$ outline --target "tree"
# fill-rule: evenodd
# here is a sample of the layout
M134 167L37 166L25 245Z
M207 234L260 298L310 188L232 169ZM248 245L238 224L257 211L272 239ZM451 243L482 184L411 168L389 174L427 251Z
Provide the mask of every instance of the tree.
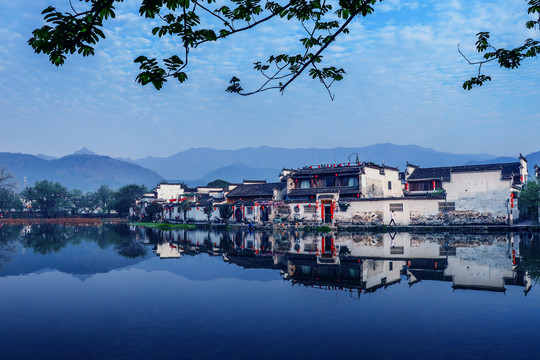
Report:
M322 53L341 35L349 32L348 27L353 20L373 13L377 3L384 0L340 0L331 3L325 0L285 0L280 2L269 0L190 0L142 0L138 15L160 24L152 29L152 34L161 38L167 36L178 38L182 48L181 53L159 61L155 58L140 55L133 62L138 63L141 71L135 80L142 85L152 84L158 91L169 78L182 83L188 79L187 70L190 51L208 42L223 40L238 33L251 30L264 23L281 18L296 22L306 33L298 39L302 51L272 55L265 61L254 62L254 69L262 75L262 86L248 92L242 88L240 79L233 75L226 92L248 95L274 89L282 92L303 73L320 82L334 99L329 87L336 81L342 81L346 70L332 66L324 66ZM51 63L57 66L63 65L68 54L78 53L84 56L94 55L96 44L106 36L103 30L104 22L115 18L115 5L124 0L79 0L78 9L69 1L71 8L69 12L62 12L51 6L42 11L47 24L33 32L28 42L35 52L47 54ZM495 60L503 67L516 68L525 57L534 57L538 51L538 42L528 39L523 46L510 50L493 48L487 41L490 33L482 32L478 34L477 50L482 52L491 47L495 51L485 54L483 63ZM479 72L478 76L464 82L464 88L469 89L491 79ZM539 0L529 0L529 13L540 13ZM539 25L539 21L529 21L526 27L533 28Z
M290 0L282 5L277 2L269 0L230 0L224 5L218 0L185 0L143 0L139 9L140 16L153 20L161 20L161 24L152 29L152 34L159 37L168 36L179 37L183 49L180 55L174 55L159 62L154 58L141 55L133 61L139 64L141 71L135 80L142 85L151 84L159 90L168 79L174 79L182 83L188 79L186 71L190 50L209 42L224 39L244 31L252 29L272 19L283 18L298 21L305 30L307 37L299 39L303 49L302 53L272 55L265 63L256 62L254 68L264 76L264 84L257 90L245 92L241 86L238 78L233 76L227 89L228 92L246 95L277 88L281 92L301 74L305 71L309 71L309 76L318 80L329 90L333 82L342 80L345 72L333 66L321 67L322 53L335 39L339 34L348 32L347 27L353 19L360 15L365 16L373 12L372 5L381 0L341 0L334 16L332 5L327 4L325 0ZM79 53L85 56L95 55L94 45L106 37L102 29L104 22L115 17L115 4L124 0L80 0L78 11L71 5L71 11L64 13L49 5L42 13L48 25L33 31L33 36L28 42L35 52L47 54L51 63L57 66L64 64L67 54Z
M151 218L149 219L153 219L155 215L160 214L162 211L163 210L161 205L157 203L151 203L147 205L145 210L147 215Z
M123 216L127 216L129 213L129 209L135 202L137 198L144 194L147 190L143 184L141 186L133 184L122 186L117 192L114 193L114 199L111 208L116 211Z
M0 188L0 211L22 210L23 205L19 197L11 189Z
M476 86L482 86L486 81L491 81L491 77L482 73L482 65L496 60L501 68L512 69L518 68L523 60L537 56L540 52L540 41L529 38L524 41L524 44L512 49L497 48L489 41L490 37L490 32L480 32L476 34L478 39L476 43L476 48L478 53L483 54L483 60L474 62L469 60L458 48L458 50L467 62L472 65L478 65L478 72L477 76L473 77L463 83L463 89L470 90ZM527 29L540 29L540 0L528 0L528 14L538 14L538 19L527 21L525 25Z
M203 208L203 211L207 218L208 222L212 221L211 220L211 217L213 213L214 209L213 203L209 202L208 203L207 202Z
M530 180L524 184L522 189L519 194L518 203L518 207L521 219L533 220L534 222L538 222L538 208L540 205L540 180Z
M178 204L179 210L183 212L183 217L184 221L187 220L187 213L191 210L192 206L192 205L187 199L183 201L182 201Z
M113 198L114 193L107 185L103 185L98 188L94 194L95 194L97 205L101 210L101 212L106 212L104 211L110 212L109 205Z
M218 208L221 220L227 225L229 220L233 214L233 208L231 204L229 204L225 203L218 206Z
M72 215L73 214L79 214L83 213L88 210L88 201L87 197L83 194L81 190L77 189L74 189L69 191L69 198L71 210Z
M5 189L14 190L16 187L16 183L15 178L12 174L7 171L5 167L1 167L3 168L0 168L0 189Z
M36 184L32 187L26 188L22 193L23 197L32 203L33 208L42 212L44 217L47 217L53 214L57 214L66 211L69 206L69 193L67 189L58 182L54 183L47 180L34 183Z
M221 179L217 179L212 181L207 184L208 187L219 187L225 189L227 189L230 183L227 181Z

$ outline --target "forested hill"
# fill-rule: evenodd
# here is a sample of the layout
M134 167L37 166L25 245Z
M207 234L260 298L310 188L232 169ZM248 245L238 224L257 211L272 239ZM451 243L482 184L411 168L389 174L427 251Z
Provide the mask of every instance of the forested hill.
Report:
M158 173L135 164L118 160L105 156L84 154L70 155L58 159L46 160L36 156L25 154L0 152L0 167L4 167L16 177L20 191L24 185L24 177L27 177L27 186L32 186L36 181L45 180L56 181L71 189L79 189L85 191L93 191L103 184L114 188L133 183L139 185L143 184L150 188L154 187L162 178Z

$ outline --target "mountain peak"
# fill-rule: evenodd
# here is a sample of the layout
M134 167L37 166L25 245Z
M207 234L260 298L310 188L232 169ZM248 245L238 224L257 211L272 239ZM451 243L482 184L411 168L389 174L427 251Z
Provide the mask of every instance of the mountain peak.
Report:
M92 151L85 147L83 147L83 148L79 150L74 152L73 155L97 155L96 153Z

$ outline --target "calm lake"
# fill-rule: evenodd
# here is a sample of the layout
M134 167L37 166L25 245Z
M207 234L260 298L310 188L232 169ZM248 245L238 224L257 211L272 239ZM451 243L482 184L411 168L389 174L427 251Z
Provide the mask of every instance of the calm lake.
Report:
M123 225L104 225L100 227L72 227L52 225L4 226L0 227L0 353L2 359L319 359L345 358L402 359L512 359L533 358L539 353L540 319L540 240L538 234L503 234L473 235L436 233L424 234L306 234L294 232L222 232L191 230L161 231Z

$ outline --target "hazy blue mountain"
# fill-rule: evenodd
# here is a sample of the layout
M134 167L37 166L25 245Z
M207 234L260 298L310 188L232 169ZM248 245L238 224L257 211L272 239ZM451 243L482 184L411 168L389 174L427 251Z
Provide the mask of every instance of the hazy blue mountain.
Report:
M480 161L495 158L495 155L483 154L453 154L413 145L398 145L386 143L363 147L353 148L342 148L320 149L316 148L300 149L294 149L276 148L265 146L254 148L244 148L236 150L219 150L208 148L195 148L180 152L172 156L163 158L151 157L135 160L137 164L156 171L167 179L178 179L189 180L206 178L208 174L217 169L225 168L234 164L241 163L250 167L268 169L297 168L306 165L313 165L325 163L345 162L354 161L358 152L359 161L371 161L404 168L407 162L422 166L435 166L462 165L470 161ZM279 171L274 175L277 177Z
M44 180L57 181L71 189L76 188L85 191L93 191L103 184L115 188L132 183L145 185L152 189L162 178L159 174L135 164L119 161L106 156L90 155L69 155L59 159L45 160L32 155L8 153L0 153L0 167L5 166L7 170L15 175L21 190L24 185L24 177L27 177L27 186L31 186L37 181Z
M99 155L85 147L83 147L83 148L79 150L74 152L72 155Z
M519 161L519 157L508 157L500 157L489 159L482 161L471 161L465 164L468 165L485 164L500 163L515 162ZM534 165L540 165L540 151L539 151L526 155L525 155L528 165L528 171L531 176L534 176Z
M519 157L508 157L504 156L506 157L500 157L489 159L488 159L481 161L470 161L464 164L467 165L472 165L489 164L502 163L515 162L519 161Z
M44 160L54 160L58 158L51 156L50 156L40 153L35 156Z
M214 180L219 179L224 179L233 183L240 183L244 180L267 180L267 182L279 182L279 174L281 169L277 168L256 168L237 161L237 163L214 170L209 173L200 179L194 180L188 180L186 183L190 186L196 186L205 185Z

